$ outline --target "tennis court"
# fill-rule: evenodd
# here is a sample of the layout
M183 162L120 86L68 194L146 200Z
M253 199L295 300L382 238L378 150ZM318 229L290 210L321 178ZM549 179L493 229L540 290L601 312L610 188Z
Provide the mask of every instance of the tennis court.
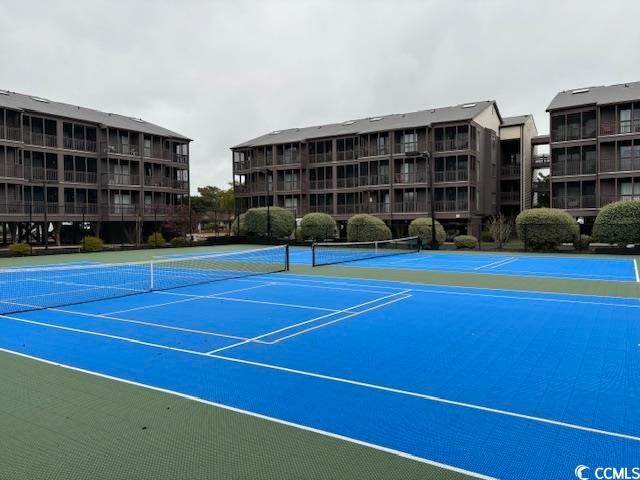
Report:
M0 287L3 292L0 349L137 383L371 445L480 478L526 479L571 478L576 465L640 465L640 304L637 299L509 291L274 273L285 269L284 246L247 253L169 259L151 266L145 263L116 266L83 265L14 272ZM66 292L74 289L96 301L86 303ZM7 297L7 291L20 292L20 301Z
M574 257L558 255L552 256L503 253L497 254L490 254L474 252L425 251L386 256L387 252L382 252L381 256L366 258L366 252L360 260L351 249L329 248L321 253L324 264L342 264L362 268L418 270L518 276L560 278L625 282L640 282L638 267L633 258L596 258ZM300 247L292 250L292 262L304 265L311 265L312 255L310 249Z

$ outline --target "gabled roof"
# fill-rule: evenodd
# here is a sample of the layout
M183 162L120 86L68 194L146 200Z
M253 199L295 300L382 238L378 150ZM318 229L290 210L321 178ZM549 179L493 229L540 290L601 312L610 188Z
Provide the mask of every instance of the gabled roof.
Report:
M58 102L53 101L39 97L0 90L0 107L8 108L21 111L38 113L91 123L104 125L109 127L118 128L188 141L191 139L162 127L143 120L116 114L103 112L96 110Z
M603 105L622 102L633 101L640 101L640 82L633 82L606 86L597 86L581 88L559 92L553 99L549 105L547 111L566 108L577 107L587 105Z
M240 148L262 146L285 143L292 143L337 136L355 135L383 131L430 126L441 123L470 120L474 118L490 106L494 106L498 115L500 115L495 101L482 101L440 108L428 109L415 112L400 114L394 114L347 121L331 124L309 127L278 130L242 143L231 148Z
M507 117L503 118L501 126L502 127L516 126L525 124L528 120L532 118L531 113L526 115Z

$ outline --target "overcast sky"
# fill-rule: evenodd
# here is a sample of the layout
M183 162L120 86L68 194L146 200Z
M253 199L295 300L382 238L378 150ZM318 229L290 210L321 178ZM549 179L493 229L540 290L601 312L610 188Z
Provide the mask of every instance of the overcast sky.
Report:
M253 1L118 1L23 1L3 2L0 17L0 88L142 118L195 139L191 146L192 188L209 184L223 186L231 180L231 156L229 147L270 131L491 99L496 99L503 116L533 113L540 133L548 133L548 119L544 109L558 90L640 80L640 2L592 1L454 1L257 0Z

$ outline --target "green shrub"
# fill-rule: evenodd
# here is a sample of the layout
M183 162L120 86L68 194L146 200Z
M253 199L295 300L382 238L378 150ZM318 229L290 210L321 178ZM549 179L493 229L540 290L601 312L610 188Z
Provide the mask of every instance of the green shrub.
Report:
M574 242L574 248L579 251L583 251L588 249L591 242L591 236L583 234L579 235L578 239Z
M550 208L534 208L523 211L516 217L516 227L518 236L525 244L525 248L530 248L534 250L551 250L563 243L573 243L578 240L579 232L579 228L573 217L563 210Z
M295 227L295 219L293 213L286 209L278 207L269 207L269 223L267 220L267 207L251 208L245 213L245 221L247 234L261 236L267 236L270 230L271 237L278 238L285 238L291 235Z
M244 213L238 216L232 223L231 232L232 235L243 236L247 235L245 215Z
M15 256L24 256L31 255L32 251L31 246L25 242L11 244L8 248L11 254Z
M81 249L85 252L98 252L103 250L104 246L103 241L99 237L93 236L87 236L83 238Z
M424 247L431 245L432 237L432 219L429 217L418 217L411 222L408 230L410 236L416 236L420 237ZM439 246L446 240L446 233L441 224L437 221L435 221L436 235L436 241Z
M333 217L325 213L314 212L316 213L309 213L302 218L299 231L302 239L309 240L320 241L328 239L335 238L336 234L336 222Z
M160 232L156 232L151 234L148 238L148 244L152 247L163 247L166 245L166 241L162 234Z
M189 245L188 241L185 237L181 236L176 236L170 240L171 245L175 247L184 247Z
M349 218L347 225L347 233L348 241L372 241L389 240L392 236L391 231L387 225L379 218L368 214L356 214Z
M457 249L475 249L478 244L477 238L471 235L460 235L454 238L454 244Z
M609 204L601 209L595 221L593 229L593 237L594 241L606 243L623 245L632 244L640 244L640 200L633 200L631 201L622 201Z
M480 235L480 240L484 243L493 242L493 237L490 231L482 231Z

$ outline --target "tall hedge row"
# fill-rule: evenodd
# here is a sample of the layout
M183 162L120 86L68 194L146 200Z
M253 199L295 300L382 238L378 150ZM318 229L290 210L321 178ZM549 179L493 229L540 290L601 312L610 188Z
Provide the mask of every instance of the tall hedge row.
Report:
M380 219L372 215L366 214L357 214L349 218L347 225L347 236L349 241L374 241L387 240L391 239L392 235L391 231L387 225Z
M265 236L270 235L275 238L285 238L290 236L295 228L295 219L292 212L282 207L268 207L253 208L248 210L245 215L246 232L250 235ZM269 220L267 220L267 212L269 212Z
M563 243L573 243L579 240L579 229L578 225L573 217L563 210L550 208L533 208L524 211L519 214L516 219L516 228L519 238L525 243L525 247L535 250L551 250Z
M631 201L622 201L609 204L601 209L594 223L592 239L598 242L623 245L632 244L640 244L640 200L633 200Z
M305 240L323 241L324 240L334 238L336 235L336 222L332 216L325 213L313 212L305 215L302 219L300 225L301 238Z
M424 246L430 245L432 240L432 219L429 217L418 217L410 223L408 231L410 236L419 236ZM446 233L441 224L437 221L435 221L436 237L436 242L440 245L446 240Z

